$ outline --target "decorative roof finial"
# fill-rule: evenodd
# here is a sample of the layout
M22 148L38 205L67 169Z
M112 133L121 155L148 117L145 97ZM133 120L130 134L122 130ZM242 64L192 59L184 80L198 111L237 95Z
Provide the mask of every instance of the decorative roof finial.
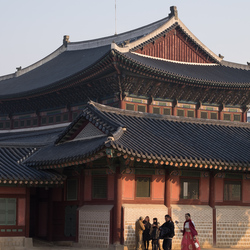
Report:
M222 60L224 57L224 56L220 54L219 55L219 56Z
M66 48L67 46L67 45L70 41L69 40L69 36L68 35L64 35L63 40L63 44Z
M176 21L178 18L178 14L177 7L175 6L171 6L170 8L171 14L170 12L169 17L171 17L175 16Z

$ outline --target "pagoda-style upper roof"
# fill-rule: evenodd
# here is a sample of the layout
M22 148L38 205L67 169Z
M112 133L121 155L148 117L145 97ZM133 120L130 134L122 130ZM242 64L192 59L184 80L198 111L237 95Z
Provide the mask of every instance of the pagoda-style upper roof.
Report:
M79 117L61 134L55 142L43 148L25 161L26 164L36 166L39 168L50 168L50 166L56 166L58 167L67 166L75 162L82 163L92 161L101 156L100 152L106 148L111 148L117 151L117 156L123 156L132 160L153 163L157 165L176 166L206 168L222 170L230 170L245 171L250 169L250 159L248 151L250 144L250 125L246 123L232 122L202 119L167 116L131 111L123 110L90 102ZM83 133L85 130L90 131L95 131L92 136L87 136L89 133Z
M91 78L91 69L102 68L104 60L112 66L115 62L108 60L114 56L112 52L124 55L127 59L142 65L153 68L157 71L167 73L171 76L181 76L183 81L191 79L195 81L209 82L213 85L219 84L221 87L224 83L230 87L234 87L249 86L250 67L247 65L238 65L223 61L222 58L216 55L211 51L191 33L178 17L176 7L171 7L171 12L168 17L156 22L134 30L113 36L82 42L69 42L66 38L63 45L56 51L47 57L36 63L26 68L18 70L15 74L0 77L0 100L20 99L48 93L55 92L60 88L67 88L72 84L76 84L82 82L80 79L83 73L88 74ZM151 44L155 45L158 40L170 33L172 37L178 35L180 40L191 52L199 57L203 64L190 64L194 59L188 59L181 63L176 62L179 59L168 60L160 59L161 56L148 57L137 52Z

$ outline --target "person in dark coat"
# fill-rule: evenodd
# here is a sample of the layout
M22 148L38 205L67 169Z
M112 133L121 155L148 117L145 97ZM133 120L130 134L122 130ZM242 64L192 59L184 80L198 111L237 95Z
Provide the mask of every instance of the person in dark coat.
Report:
M150 233L151 225L150 221L149 216L146 216L143 222L144 224L145 230L143 231L143 235L144 249L147 250L148 250L150 237Z
M165 215L165 222L160 228L161 233L160 234L160 238L164 239L163 242L163 246L162 246L164 250L171 250L172 248L172 239L175 235L175 231L174 224L170 216L169 215Z
M150 232L150 236L152 240L152 250L158 250L159 248L159 240L160 232L159 228L160 226L158 221L157 218L153 218L153 224L151 226Z

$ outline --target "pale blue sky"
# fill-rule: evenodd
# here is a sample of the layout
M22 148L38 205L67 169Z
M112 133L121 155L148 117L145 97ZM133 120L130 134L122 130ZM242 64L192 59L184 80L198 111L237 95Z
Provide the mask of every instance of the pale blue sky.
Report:
M115 0L72 0L68 1L62 0L0 0L0 75L14 73L19 66L26 67L46 56L61 46L64 35L69 35L72 42L81 41L98 38L105 36L113 35L115 31ZM117 8L117 33L121 33L127 31L137 28L166 17L170 12L169 8L174 5L177 6L179 17L182 21L197 38L216 54L223 54L226 60L246 64L250 59L250 0L152 0L116 0Z

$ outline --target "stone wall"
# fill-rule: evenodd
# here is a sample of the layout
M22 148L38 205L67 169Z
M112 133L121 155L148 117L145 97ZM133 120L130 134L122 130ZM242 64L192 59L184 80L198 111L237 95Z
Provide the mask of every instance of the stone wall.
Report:
M9 249L14 249L15 247L19 248L28 247L33 247L33 243L32 238L18 237L0 237L0 250Z
M79 243L83 246L99 248L108 248L110 243L110 225L111 217L110 212L113 206L109 205L85 205L79 209Z
M158 222L159 221L161 225L165 222L165 216L168 212L167 206L163 205L141 204L123 204L124 220L124 249L136 249L135 234L135 224L141 215L142 216L144 217L149 216L150 220L151 224L152 222L154 217L158 218Z
M171 207L172 213L172 217L173 221L179 221L179 226L182 230L185 219L185 213L190 213L192 219L195 225L195 227L198 233L198 239L202 248L208 248L212 247L213 243L213 220L212 209L210 206L202 205L172 205ZM178 228L175 223L175 236L173 240L173 249L179 249L181 248L181 244L182 234L179 228Z
M241 249L244 248L249 247L250 243L250 206L216 206L216 243L217 247L233 247Z
M216 206L216 247L233 247L242 249L250 246L250 207L246 206ZM104 206L84 206L79 209L79 243L83 246L102 248L108 248L110 244L110 226L111 216L110 212L113 206L103 205ZM171 208L173 221L178 220L181 229L185 220L185 213L190 213L193 221L198 232L198 238L202 248L211 248L213 244L213 211L210 206L202 205L172 205ZM157 217L161 225L165 222L165 216L168 212L166 205L130 204L123 204L123 223L124 231L123 235L124 243L124 249L136 249L135 234L135 224L140 216L149 216L151 223L154 217ZM182 234L175 223L175 236L173 240L173 249L181 249L181 244ZM5 242L1 241L0 237L0 246L5 246L7 244L12 244L9 239L5 238ZM22 241L17 239L15 244L21 244ZM15 240L11 237L11 241Z

